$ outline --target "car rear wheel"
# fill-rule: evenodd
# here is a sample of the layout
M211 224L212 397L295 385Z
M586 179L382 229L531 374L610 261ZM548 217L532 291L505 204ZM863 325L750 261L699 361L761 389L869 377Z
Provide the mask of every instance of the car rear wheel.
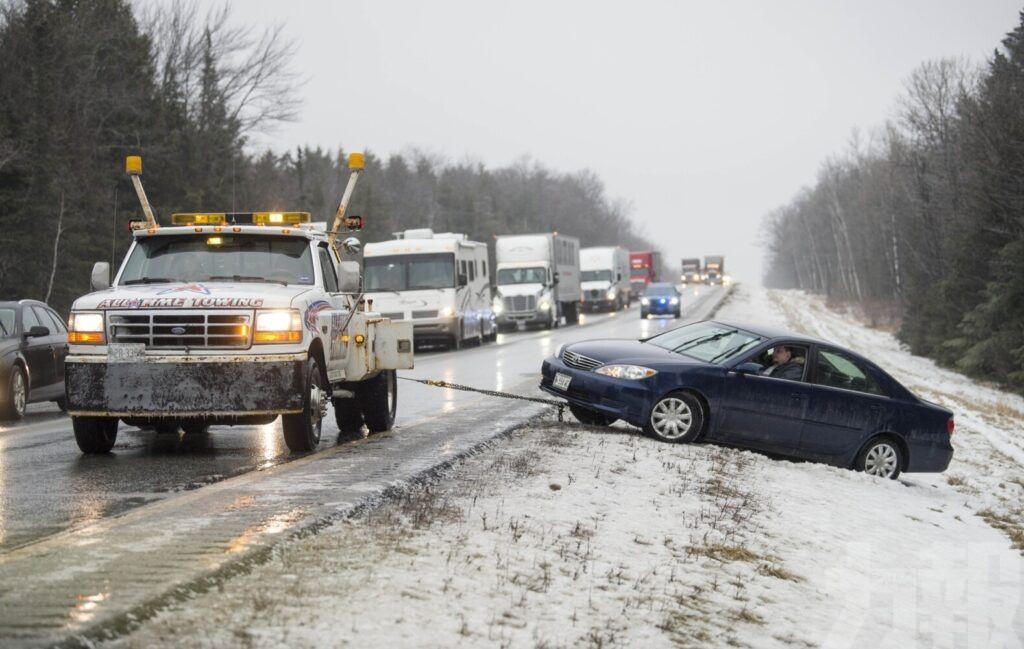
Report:
M20 420L24 415L27 403L27 396L28 392L26 376L23 369L18 365L14 365L11 370L8 382L6 398L0 416L6 420Z
M81 451L86 454L102 454L109 453L113 447L117 436L118 418L109 417L72 416L72 425L76 441Z
M652 408L644 428L645 433L659 441L679 443L692 442L698 437L702 429L704 418L703 409L699 401L691 394L684 392L674 392L659 399Z
M888 438L879 438L868 443L858 456L856 468L870 475L891 479L896 479L900 474L904 460L902 451L898 444Z
M304 405L302 413L283 415L282 420L285 442L289 449L294 452L309 452L315 450L320 441L323 415L325 414L328 396L323 387L323 377L316 357L310 355L306 364L306 388L304 396Z
M569 404L570 411L577 420L584 424L598 426L608 426L614 423L617 419L594 410L574 404Z
M377 376L361 384L357 390L357 399L361 405L363 418L370 433L377 433L389 430L394 424L397 408L397 373L393 370L386 370L380 372Z

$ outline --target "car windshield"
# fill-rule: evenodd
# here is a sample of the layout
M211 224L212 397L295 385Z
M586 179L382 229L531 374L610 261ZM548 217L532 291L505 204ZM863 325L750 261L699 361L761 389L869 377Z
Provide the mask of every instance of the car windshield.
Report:
M522 284L538 283L543 284L546 280L546 269L542 267L531 267L529 268L503 268L498 271L497 281L497 285Z
M9 308L2 308L0 311L0 338L9 338L14 336L16 332L16 310Z
M646 294L652 296L675 296L677 293L674 287L668 284L651 284L647 289Z
M200 236L186 235L157 235L138 239L119 279L119 285L176 282L221 281L244 281L310 285L314 283L313 265L309 242L306 238L266 235L209 234Z
M706 362L717 364L725 363L762 342L764 338L755 334L733 327L713 322L701 322L675 329L646 340L647 343Z
M364 284L366 292L383 291L395 291L454 288L455 284L455 258L453 253L427 253L425 254L395 255L372 257L365 257Z
M611 270L584 270L581 274L581 281L612 281L613 276Z

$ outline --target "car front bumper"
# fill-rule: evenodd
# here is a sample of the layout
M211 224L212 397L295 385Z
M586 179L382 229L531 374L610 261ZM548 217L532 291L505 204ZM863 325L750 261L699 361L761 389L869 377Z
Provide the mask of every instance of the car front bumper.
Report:
M560 358L550 357L542 364L542 379L540 388L546 392L575 404L612 416L637 426L642 426L653 399L653 392L645 381L631 381L609 377L589 371L572 368L564 364ZM569 375L571 379L567 392L554 387L553 383L556 372Z
M156 417L229 416L296 413L302 411L304 403L306 353L262 356L219 356L209 357L151 356L139 361L110 363L105 357L68 357L65 367L68 414L82 416Z
M672 304L669 302L662 303L659 301L652 300L647 304L641 306L642 312L651 315L671 315L680 311L681 307L680 303Z

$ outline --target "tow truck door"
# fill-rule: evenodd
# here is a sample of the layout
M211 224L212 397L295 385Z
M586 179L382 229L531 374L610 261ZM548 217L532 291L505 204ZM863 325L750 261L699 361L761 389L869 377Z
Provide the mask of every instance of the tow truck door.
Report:
M317 327L324 344L328 375L331 380L337 380L339 371L343 373L347 360L347 345L341 339L348 312L348 296L340 293L334 255L325 242L317 246L317 256L327 301L330 307L317 312Z

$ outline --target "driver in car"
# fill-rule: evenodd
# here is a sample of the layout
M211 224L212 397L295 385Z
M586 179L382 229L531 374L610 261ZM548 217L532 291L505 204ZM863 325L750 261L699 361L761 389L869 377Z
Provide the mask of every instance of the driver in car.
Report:
M794 358L793 351L790 347L784 345L780 345L774 348L771 359L772 364L764 368L760 371L760 375L791 380L801 380L803 375L803 367L802 358Z

